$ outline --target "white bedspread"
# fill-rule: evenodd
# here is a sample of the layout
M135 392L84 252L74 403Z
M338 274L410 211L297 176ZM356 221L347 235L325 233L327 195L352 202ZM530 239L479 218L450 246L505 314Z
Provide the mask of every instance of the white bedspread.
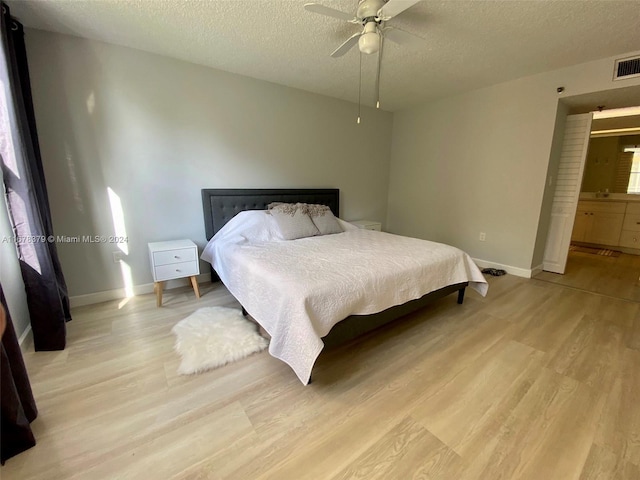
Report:
M324 345L321 338L337 323L350 315L372 314L409 301L449 285L469 281L471 287L484 296L489 288L479 269L465 252L447 245L380 232L354 228L339 234L312 237L289 241L276 241L269 230L267 215L262 212L242 212L229 222L210 242L201 256L212 264L224 284L249 313L272 337L269 349L270 354L291 366L304 385L308 383L314 363Z

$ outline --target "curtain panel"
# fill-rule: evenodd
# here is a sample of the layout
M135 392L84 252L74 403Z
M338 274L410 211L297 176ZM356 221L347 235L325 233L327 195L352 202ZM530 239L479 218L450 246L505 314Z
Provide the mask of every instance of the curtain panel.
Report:
M37 410L23 359L1 285L0 286L0 314L5 316L5 329L2 335L0 355L0 463L4 464L7 459L35 445L36 441L29 424L37 417Z
M2 132L0 143L1 164L7 205L14 232L29 311L35 350L61 350L65 348L66 338L66 321L71 320L67 289L54 242L52 223L37 135L25 46L23 25L11 17L9 7L2 2L0 70L0 82L3 88L4 100L0 106L0 125Z

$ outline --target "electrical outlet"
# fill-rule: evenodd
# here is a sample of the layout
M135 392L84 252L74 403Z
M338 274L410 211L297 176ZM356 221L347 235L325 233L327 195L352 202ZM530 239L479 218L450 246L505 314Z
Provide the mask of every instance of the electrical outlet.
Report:
M486 239L486 233L484 232L480 232L479 236L479 240L481 241L485 241Z
M124 261L124 253L121 251L114 251L113 254L113 259L114 263L120 263L123 259Z

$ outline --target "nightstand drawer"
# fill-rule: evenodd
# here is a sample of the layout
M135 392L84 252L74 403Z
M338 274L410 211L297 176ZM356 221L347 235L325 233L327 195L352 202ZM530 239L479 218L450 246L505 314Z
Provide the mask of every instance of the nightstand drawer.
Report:
M162 281L189 276L198 275L199 273L199 269L198 262L194 261L190 261L188 262L176 263L165 265L155 266L155 281Z
M153 252L153 264L156 266L173 264L185 262L192 262L196 260L196 248L185 248L183 249L179 249Z
M171 280L189 277L192 286L196 295L196 298L200 298L200 294L196 276L199 275L199 268L198 249L195 243L187 239L158 242L152 242L148 244L149 251L154 282L154 291L156 295L156 303L158 307L162 307L162 297L164 285L167 280Z

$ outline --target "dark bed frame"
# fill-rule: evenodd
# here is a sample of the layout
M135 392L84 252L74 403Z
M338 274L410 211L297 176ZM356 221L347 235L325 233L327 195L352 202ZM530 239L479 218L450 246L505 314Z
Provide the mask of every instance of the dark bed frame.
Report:
M239 212L247 210L265 210L270 203L275 202L320 204L329 206L333 213L339 217L339 189L202 189L202 196L206 236L208 240ZM420 309L437 299L458 291L457 303L462 305L467 281L445 287L427 294L420 298L371 315L352 315L335 325L326 337L322 337L326 347L337 346ZM212 267L212 280L217 280L217 275Z

